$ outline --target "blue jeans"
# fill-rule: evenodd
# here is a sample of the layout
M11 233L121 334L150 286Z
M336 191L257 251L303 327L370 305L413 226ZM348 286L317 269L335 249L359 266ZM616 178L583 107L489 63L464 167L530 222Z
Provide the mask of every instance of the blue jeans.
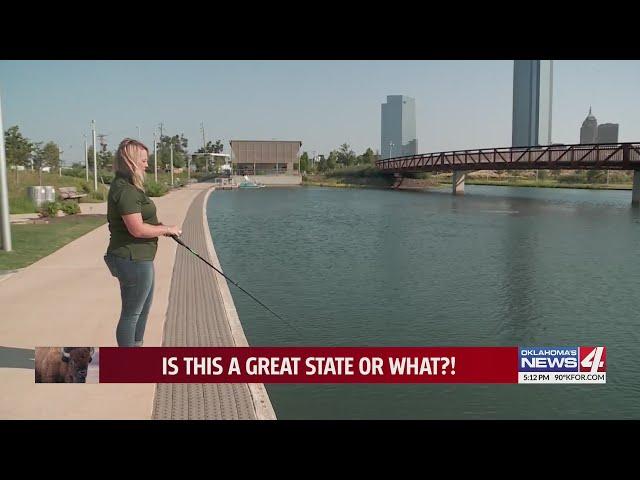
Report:
M122 309L116 332L118 347L129 347L142 346L147 319L153 298L154 282L154 270L153 261L136 261L114 255L108 253L103 257L112 275L119 280L121 293Z

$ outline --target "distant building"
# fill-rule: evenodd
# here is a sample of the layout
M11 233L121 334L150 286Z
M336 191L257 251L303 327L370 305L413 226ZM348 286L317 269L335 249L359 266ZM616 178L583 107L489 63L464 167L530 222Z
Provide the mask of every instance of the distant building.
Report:
M597 135L597 143L618 143L619 124L606 123L598 126Z
M553 64L552 60L515 60L514 65L513 91L512 140L512 147L525 147L551 144L552 122Z
M382 104L381 109L381 157L384 159L401 156L416 155L418 151L416 132L416 120L415 99L410 97L401 95L388 95L387 102Z
M598 128L597 119L592 115L591 106L588 115L583 122L580 131L580 144L593 144L598 142Z
M287 174L291 175L298 174L297 170L294 171L294 164L298 165L299 151L302 145L302 141L276 141L231 140L230 144L232 152L232 164L235 172L240 175L249 174Z

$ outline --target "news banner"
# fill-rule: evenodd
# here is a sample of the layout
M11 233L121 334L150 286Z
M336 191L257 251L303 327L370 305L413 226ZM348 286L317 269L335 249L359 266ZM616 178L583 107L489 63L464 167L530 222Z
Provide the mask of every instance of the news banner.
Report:
M606 346L593 346L519 347L218 347L160 347L128 348L100 347L99 383L398 383L472 383L497 384L606 384Z

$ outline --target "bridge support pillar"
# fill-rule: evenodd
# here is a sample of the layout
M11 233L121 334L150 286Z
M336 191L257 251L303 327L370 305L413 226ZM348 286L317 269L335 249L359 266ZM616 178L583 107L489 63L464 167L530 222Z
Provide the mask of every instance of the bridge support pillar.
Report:
M632 197L632 206L636 207L640 206L640 170L634 170L633 182Z
M460 195L464 194L465 178L466 174L462 171L454 171L452 178L452 194L456 195Z

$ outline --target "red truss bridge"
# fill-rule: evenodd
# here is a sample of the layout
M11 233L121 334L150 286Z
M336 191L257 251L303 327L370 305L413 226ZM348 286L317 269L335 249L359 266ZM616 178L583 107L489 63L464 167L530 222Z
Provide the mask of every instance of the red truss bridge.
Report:
M377 161L376 167L386 173L400 175L406 173L429 172L454 172L453 185L453 194L462 193L464 189L464 172L476 170L528 170L532 169L609 170L640 170L640 143L617 143L615 144L555 144L547 146L488 148L482 149L438 152L391 158ZM632 203L637 204L640 200L640 172L634 172Z

